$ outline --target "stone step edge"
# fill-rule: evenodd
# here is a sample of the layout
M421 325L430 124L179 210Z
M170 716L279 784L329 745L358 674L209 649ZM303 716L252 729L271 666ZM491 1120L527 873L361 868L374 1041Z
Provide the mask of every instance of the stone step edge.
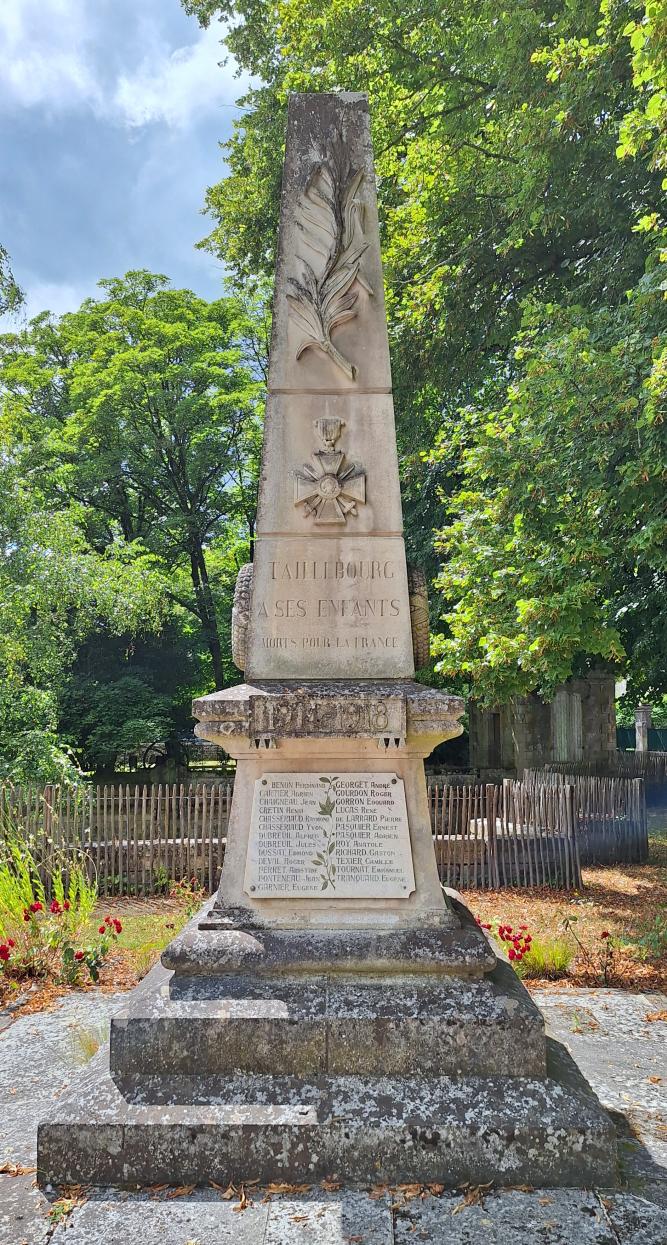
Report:
M376 1096L368 1100L369 1078L346 1078L349 1101L343 1112L323 1119L307 1096L317 1087L302 1085L296 1102L285 1101L286 1090L272 1079L279 1101L247 1102L248 1078L240 1078L239 1103L206 1105L127 1103L110 1077L103 1056L98 1056L38 1128L38 1174L41 1184L89 1183L127 1186L156 1183L200 1183L246 1179L301 1181L335 1176L355 1185L434 1180L452 1188L466 1179L473 1183L574 1185L613 1183L617 1153L612 1123L575 1067L574 1075L563 1052L550 1068L558 1078L513 1082L503 1078L432 1079L418 1083L403 1079L398 1087L379 1079ZM401 1119L394 1113L403 1099L406 1109ZM178 1086L173 1078L172 1097Z

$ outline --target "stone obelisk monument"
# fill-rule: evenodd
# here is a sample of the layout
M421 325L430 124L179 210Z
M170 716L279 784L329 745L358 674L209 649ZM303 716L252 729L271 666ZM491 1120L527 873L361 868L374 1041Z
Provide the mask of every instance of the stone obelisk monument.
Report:
M541 1015L507 963L500 961L458 896L445 894L438 879L422 761L438 742L459 734L463 701L413 682L415 659L423 665L425 604L420 574L406 566L368 108L361 95L295 95L290 102L282 194L268 397L254 562L239 574L233 621L234 654L246 682L195 701L198 735L222 745L238 762L219 893L175 940L112 1026L110 1052L99 1056L38 1132L41 1180L125 1184L317 1180L329 1176L354 1184L388 1182L587 1184L612 1180L615 1157L612 1125L563 1052L548 1046Z

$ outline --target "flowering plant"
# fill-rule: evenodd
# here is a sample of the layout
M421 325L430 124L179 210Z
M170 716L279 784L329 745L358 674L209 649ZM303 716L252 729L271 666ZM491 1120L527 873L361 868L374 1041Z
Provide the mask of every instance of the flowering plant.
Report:
M499 941L508 945L507 950L508 958L513 962L518 964L522 961L525 955L529 953L533 939L528 930L527 924L521 924L515 930L511 925L501 923L496 920L487 923L482 922L480 918L476 918L477 923L481 928L491 931Z
M46 881L33 856L28 841L11 829L6 833L0 856L0 970L15 977L49 977L58 982L77 985L85 968L94 982L98 979L100 966L122 929L120 921L109 916L99 928L95 937L82 946L82 934L88 925L98 898L96 884L88 879L83 859L68 860L56 857ZM53 897L48 901L46 892L47 881Z

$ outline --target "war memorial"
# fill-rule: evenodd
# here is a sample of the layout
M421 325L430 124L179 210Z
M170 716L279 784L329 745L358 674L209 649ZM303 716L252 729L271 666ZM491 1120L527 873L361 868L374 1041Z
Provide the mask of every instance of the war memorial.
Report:
M223 746L238 764L220 891L170 946L111 1026L110 1046L99 1053L40 1126L38 1163L41 1182L119 1185L338 1180L347 1185L414 1182L605 1186L615 1183L616 1143L612 1124L562 1046L547 1040L541 1014L507 962L500 959L462 901L439 884L428 810L423 761L438 743L459 734L462 700L414 682L414 651L423 658L425 606L422 579L406 565L368 107L363 95L295 95L290 102L282 194L269 383L254 563L240 572L234 615L235 658L247 681L194 702L198 735Z

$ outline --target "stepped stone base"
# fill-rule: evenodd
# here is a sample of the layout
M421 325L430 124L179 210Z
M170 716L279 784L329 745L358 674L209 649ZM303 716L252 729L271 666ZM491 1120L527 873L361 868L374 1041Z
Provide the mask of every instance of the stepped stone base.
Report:
M612 1124L563 1048L545 1040L542 1016L508 965L500 962L492 973L480 979L421 973L393 975L308 972L301 975L174 974L158 966L132 995L124 1012L112 1021L110 1053L100 1054L38 1129L38 1173L42 1184L79 1182L125 1186L160 1183L184 1184L246 1180L308 1182L330 1177L352 1186L413 1182L571 1185L612 1184L617 1154Z
M490 977L480 980L451 979L435 980L405 976L392 979L390 986L377 977L313 976L289 978L248 977L240 974L217 978L174 978L163 969L153 970L150 990L135 992L125 1015L111 1021L110 1064L113 1078L159 1073L216 1076L240 1073L308 1078L343 1075L376 1076L391 1075L452 1076L461 1075L546 1076L546 1056L543 1017L509 967L502 962Z
M354 1187L380 1183L437 1182L451 1188L464 1181L475 1183L608 1186L614 1182L615 1152L612 1124L586 1085L568 1065L560 1047L551 1062L549 1079L491 1077L413 1078L344 1076L307 1079L240 1074L230 1077L136 1075L116 1084L106 1068L106 1054L97 1056L68 1097L63 1098L38 1131L38 1169L41 1181L56 1184L75 1182L124 1186L159 1183L186 1184L247 1180L301 1182L334 1177Z

